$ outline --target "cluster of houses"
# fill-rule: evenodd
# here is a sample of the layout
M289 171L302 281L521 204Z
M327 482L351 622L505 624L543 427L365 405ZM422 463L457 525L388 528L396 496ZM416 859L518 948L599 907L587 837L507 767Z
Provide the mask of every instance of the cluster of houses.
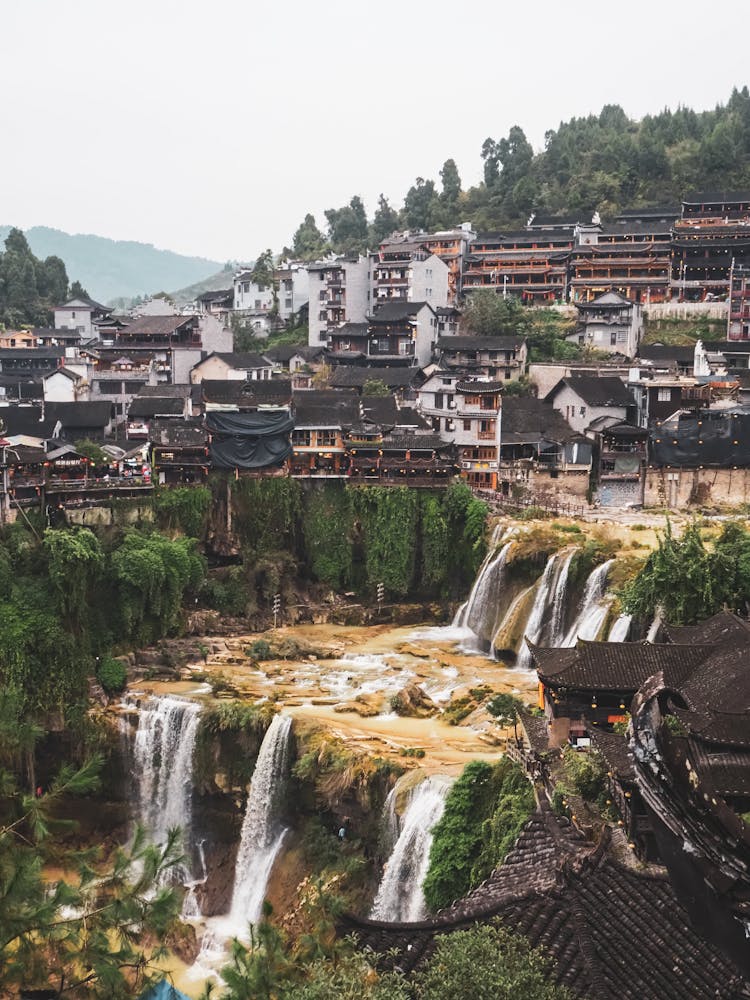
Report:
M705 192L684 198L680 206L659 206L625 211L605 226L596 212L569 217L532 215L523 231L476 233L468 222L452 230L429 233L420 230L392 234L373 252L328 257L313 263L286 261L278 267L270 284L259 284L250 268L240 268L234 275L232 287L200 295L191 308L226 320L230 314L238 316L260 337L295 317L307 316L310 346L325 346L344 361L356 358L382 363L391 358L405 364L426 364L434 336L454 332L457 306L479 288L513 296L528 305L587 304L609 289L646 308L663 303L729 301L728 339L750 339L750 193ZM595 346L624 347L625 341L611 342L609 330L583 323L576 337Z
M750 195L685 201L670 230L670 254L678 243L692 263L678 265L683 279L662 295L655 286L620 280L612 270L584 287L571 278L569 252L560 299L575 301L576 322L569 339L593 349L600 362L531 363L522 335L475 336L460 325L462 303L479 285L537 302L510 274L522 258L535 266L541 221L532 217L525 231L535 246L523 250L502 244L501 256L488 257L491 240L465 225L449 232L394 234L374 254L332 257L310 264L287 262L276 270L271 287L258 286L250 269L240 269L230 290L206 293L182 312L160 297L139 306L134 315L119 315L91 299L75 298L54 309L54 327L0 332L0 413L3 429L3 513L40 503L87 503L115 489L144 492L156 484L203 483L213 468L234 470L237 475L275 475L431 486L460 475L473 487L525 503L668 506L750 501L750 276L740 234L750 231ZM701 298L727 297L727 340L693 347L643 346L644 310L661 295L685 297L701 283ZM239 314L260 337L308 312L308 344L270 347L261 353L234 351L231 321ZM598 220L590 224L546 220L546 230L589 249L610 236ZM617 231L632 249L648 215L623 214ZM693 269L721 250L726 259L720 283ZM479 260L490 281L474 282L471 275ZM518 391L521 378L532 391Z
M333 347L280 345L261 353L232 351L232 334L221 318L207 313L157 313L159 299L137 316L118 316L92 300L74 299L55 310L55 327L4 333L0 339L0 411L5 445L3 496L6 510L53 501L62 506L91 501L116 488L139 492L158 484L201 483L215 467L244 475L272 475L431 486L462 476L470 485L521 502L665 506L750 499L750 342L697 343L694 348L640 345L641 306L611 289L578 307L578 330L588 343L610 342L606 362L530 363L524 336L475 336L431 327L427 342L407 364L392 341L378 365L334 341ZM426 307L393 301L380 307L381 343L400 320ZM532 391L519 391L521 378L528 381Z

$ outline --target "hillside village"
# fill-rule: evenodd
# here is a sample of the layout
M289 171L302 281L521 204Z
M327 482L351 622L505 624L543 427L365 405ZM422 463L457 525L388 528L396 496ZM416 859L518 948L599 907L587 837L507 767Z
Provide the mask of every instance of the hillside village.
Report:
M69 508L151 491L153 486L205 482L212 469L232 469L238 474L434 486L458 476L505 503L568 509L745 503L750 489L750 195L696 195L679 208L625 212L612 224L532 216L523 234L475 234L467 224L452 231L396 233L371 253L280 263L264 286L250 267L236 271L231 289L203 294L182 310L156 297L125 316L80 295L54 307L54 326L6 330L0 334L0 387L4 433L3 517L12 520L23 507ZM480 335L467 327L463 311L478 288L521 299L528 307L545 304L574 319L567 339L584 348L578 361L533 361L524 334ZM644 320L662 317L725 324L726 339L681 346L643 342ZM307 344L274 343L275 332L307 323ZM251 330L256 351L235 350L237 324Z

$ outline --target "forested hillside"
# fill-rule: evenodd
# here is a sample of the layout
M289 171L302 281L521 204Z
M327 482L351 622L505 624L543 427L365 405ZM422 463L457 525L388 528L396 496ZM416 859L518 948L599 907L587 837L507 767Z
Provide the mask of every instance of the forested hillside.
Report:
M347 205L325 211L325 226L318 227L313 216L308 214L294 235L291 250L295 255L311 259L328 246L338 252L371 248L398 227L438 229L469 221L480 231L520 227L531 214L589 214L596 209L606 220L622 209L650 204L676 205L684 194L698 190L730 190L750 187L750 93L745 85L733 91L727 103L702 113L682 106L632 121L618 105L606 105L598 115L571 119L546 133L544 150L535 154L521 126L513 126L505 138L487 138L478 152L482 162L483 182L464 191L455 161L447 158L437 180L418 177L409 189L402 207L397 211L382 194L372 219L368 219L361 197L355 195Z
M129 241L118 241L94 235L71 234L45 227L32 227L25 233L31 249L40 259L52 256L61 258L70 274L76 276L96 300L107 303L116 297L131 297L182 287L204 279L219 270L222 265L218 262L200 257L188 257L144 243ZM7 237L11 227L0 225L0 243Z

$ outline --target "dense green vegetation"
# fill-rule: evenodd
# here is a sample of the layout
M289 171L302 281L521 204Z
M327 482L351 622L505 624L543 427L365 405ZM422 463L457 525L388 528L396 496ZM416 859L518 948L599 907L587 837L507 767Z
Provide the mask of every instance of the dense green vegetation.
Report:
M152 494L152 501L159 526L164 530L174 531L178 530L191 538L200 538L204 528L205 520L211 501L211 492L207 487L196 485L181 487L157 487Z
M367 956L354 950L350 941L337 941L331 932L335 910L322 892L315 906L317 918L314 931L292 949L279 929L264 920L253 933L250 947L233 941L231 962L221 972L225 987L219 992L206 990L203 1000L210 996L218 1000L360 1000L476 1000L487 996L498 1000L573 1000L570 992L551 983L551 964L541 950L531 948L523 937L497 925L489 924L439 937L435 952L416 975L407 980L399 971L378 973L369 965Z
M450 904L482 881L504 858L534 808L533 788L520 769L507 758L503 758L496 766L476 760L468 764L449 791L443 816L434 829L429 868L423 887L426 901L432 910L437 910Z
M455 484L443 493L396 487L355 487L327 484L305 490L296 480L280 479L242 480L232 486L236 529L242 541L246 578L265 598L279 591L300 571L337 590L351 589L373 597L378 583L383 583L388 597L403 597L413 593L427 596L460 593L469 586L483 557L487 506L473 496L466 484Z
M128 531L101 538L88 529L46 530L42 536L17 523L4 529L0 537L0 682L17 695L23 715L41 720L51 713L70 722L79 717L86 703L86 678L95 672L96 656L101 660L100 670L114 646L149 642L176 631L185 594L199 590L206 569L193 541L184 537L172 540L156 532ZM116 681L110 671L101 680Z
M51 255L42 260L33 255L23 231L13 228L8 231L5 237L5 252L0 254L0 322L12 329L24 324L51 326L51 309L65 300L68 294L68 278L64 262L60 257Z
M73 797L94 793L99 783L100 761L93 759L77 769L64 764L40 794L23 790L17 778L20 758L33 758L35 745L43 736L42 730L29 722L17 693L6 687L0 692L0 786L2 790L2 820L0 824L0 992L16 996L18 987L41 989L52 985L64 996L118 1000L139 995L162 975L154 963L166 954L166 943L179 910L179 897L171 890L159 887L163 878L180 859L177 831L162 846L147 846L139 831L128 849L118 849L109 863L103 865L96 849L73 851L59 837L71 827L58 818L58 807ZM51 883L44 878L44 866L52 864L67 874Z
M597 209L608 220L621 209L651 204L676 205L684 194L697 190L738 190L750 186L750 94L746 86L733 91L727 103L701 113L682 106L632 121L618 105L605 105L599 114L572 119L545 133L545 148L536 154L518 124L502 139L487 138L480 149L484 181L464 191L454 159L447 159L440 171L440 183L418 176L397 212L382 194L377 208L369 221L362 200L356 195L343 207L326 210L327 231L322 233L309 213L295 233L291 249L295 256L310 260L329 248L344 253L372 248L397 228L436 230L469 221L480 231L524 226L530 214L575 213L585 218Z
M725 606L744 615L750 610L750 533L743 523L731 521L726 523L713 544L706 545L698 522L691 523L680 537L675 536L669 524L640 572L621 591L623 609L644 621L650 621L660 609L666 621L676 624L690 624L715 614Z

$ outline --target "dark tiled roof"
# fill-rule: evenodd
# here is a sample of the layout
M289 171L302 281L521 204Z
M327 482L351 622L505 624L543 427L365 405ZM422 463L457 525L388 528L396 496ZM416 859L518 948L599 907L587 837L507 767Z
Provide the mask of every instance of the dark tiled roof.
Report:
M594 748L602 755L609 769L620 781L635 782L635 775L632 756L628 748L628 741L626 736L608 732L598 727L591 727L589 734Z
M190 396L192 389L192 385L188 383L179 383L171 384L164 383L156 385L144 385L140 390L138 394L139 398L148 397L156 397L165 398L170 397L184 400Z
M391 389L420 384L423 379L422 370L416 367L391 367L383 366L376 369L357 366L337 366L334 370L331 377L331 384L338 388L352 387L361 389L367 381L374 380L382 381Z
M247 369L263 369L272 367L269 360L265 357L257 353L247 352L215 352L208 357L218 357L228 365L233 368L242 370Z
M378 397L363 395L361 401L364 419L378 424L394 426L397 420L398 412L395 398L391 396Z
M171 420L155 420L150 423L149 434L152 444L164 447L200 448L207 445L207 433L201 420Z
M4 360L22 360L20 359L37 360L60 359L65 356L65 347L34 347L21 349L11 348L0 348L0 366Z
M670 642L677 644L708 644L725 640L731 637L746 637L750 643L750 622L732 613L723 611L695 625L685 626L680 626L665 624L664 628Z
M287 363L292 357L297 356L303 357L307 361L315 360L325 355L325 348L305 345L288 345L284 344L270 348L265 352L264 357L277 362Z
M736 967L716 948L699 938L665 877L644 874L625 868L584 843L545 807L528 822L506 860L484 883L463 900L433 919L411 924L378 922L347 916L342 921L342 930L356 933L359 948L370 948L381 957L381 964L413 972L432 956L437 935L471 927L475 922L496 919L524 936L554 961L554 978L577 996L591 1000L738 1000L747 996L744 983Z
M616 376L596 376L580 374L572 374L563 378L548 394L545 398L552 400L565 384L589 406L605 407L609 406L624 407L633 402L626 386L621 379Z
M5 427L4 433L5 437L22 435L44 439L50 438L54 430L56 421L50 416L47 409L45 420L41 419L42 412L41 407L33 406L10 406L0 408L0 417Z
M708 192L698 192L682 198L683 204L693 205L737 202L750 203L750 191L731 192L710 191Z
M402 321L411 319L417 315L422 308L426 307L433 311L431 306L425 302L393 301L389 301L378 305L375 311L368 317L371 323L386 323Z
M349 427L359 420L359 394L333 390L305 390L294 392L294 409L295 427Z
M445 351L483 350L501 350L506 351L518 349L526 340L523 336L470 336L457 335L440 337L437 344L438 349Z
M534 716L522 713L520 717L520 724L527 737L531 750L538 755L546 754L550 752L549 740L549 729L547 719L542 716Z
M504 389L505 383L500 381L480 380L467 379L457 382L455 387L457 392L468 394L479 394L496 393Z
M740 750L707 745L703 740L692 738L688 740L688 753L701 779L709 783L717 794L723 797L743 797L750 796L750 750Z
M618 643L579 641L578 647L569 648L543 648L529 644L540 679L556 688L562 686L595 691L611 690L636 692L651 675L662 672L669 687L679 689L689 674L711 654L713 647L693 645L686 646L640 643Z
M168 315L156 316L145 316L128 321L126 325L120 333L120 337L124 339L152 336L165 337L171 336L184 327L194 325L194 316L176 315Z
M178 416L184 414L185 404L184 399L172 397L157 397L153 396L145 397L140 396L133 399L128 409L128 418L141 417L149 418L158 415L173 415Z
M659 345L642 345L638 351L638 358L642 360L647 360L657 362L673 361L692 364L694 360L694 347L689 345L683 346Z
M398 433L394 432L384 439L381 446L384 450L413 451L429 451L446 452L451 451L453 446L442 439L436 434L420 434Z
M103 400L99 401L46 403L45 416L57 423L58 419L64 429L104 428L112 419L113 411L113 405L110 401Z
M553 406L535 397L509 396L503 398L501 432L501 443L513 443L513 438L523 434L526 441L531 433L538 438L556 442L567 442L576 436L570 426L559 411L555 410Z
M292 396L290 380L275 379L271 380L205 380L201 381L203 401L212 403L235 404L250 407L260 405L282 405L290 403Z

